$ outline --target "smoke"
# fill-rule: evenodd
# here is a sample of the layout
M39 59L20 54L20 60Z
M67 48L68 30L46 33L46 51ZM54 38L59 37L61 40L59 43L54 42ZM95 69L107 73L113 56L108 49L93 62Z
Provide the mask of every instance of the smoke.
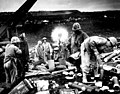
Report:
M68 32L66 28L61 26L58 26L56 27L52 30L51 37L54 42L60 42L58 41L65 42L66 42L68 38Z

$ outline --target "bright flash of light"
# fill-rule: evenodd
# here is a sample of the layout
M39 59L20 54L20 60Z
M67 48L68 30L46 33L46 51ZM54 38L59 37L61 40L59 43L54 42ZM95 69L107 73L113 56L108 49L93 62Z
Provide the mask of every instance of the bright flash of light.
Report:
M52 32L51 36L54 42L59 42L57 41L65 42L68 38L68 32L66 28L64 27L57 26L59 27L55 27Z

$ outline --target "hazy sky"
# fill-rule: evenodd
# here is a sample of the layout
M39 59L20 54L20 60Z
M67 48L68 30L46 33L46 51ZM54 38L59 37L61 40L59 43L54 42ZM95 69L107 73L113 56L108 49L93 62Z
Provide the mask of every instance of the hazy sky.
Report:
M75 10L86 11L97 11L112 10L116 10L120 9L120 0L37 0L37 1L30 10L31 11L49 10L72 10L70 9L74 10L75 8ZM16 11L26 0L0 0L0 12Z

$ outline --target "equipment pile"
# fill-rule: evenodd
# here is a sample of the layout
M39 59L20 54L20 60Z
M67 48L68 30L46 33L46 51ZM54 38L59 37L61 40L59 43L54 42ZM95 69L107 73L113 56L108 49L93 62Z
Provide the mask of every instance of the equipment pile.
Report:
M118 94L120 93L120 75L119 77L120 71L120 55L116 55L118 56L114 56L109 62L103 64L103 66L101 74L95 77L92 76L92 74L88 75L88 81L90 81L86 83L82 83L82 73L78 73L77 70L78 69L74 66L64 67L53 66L58 69L51 70L47 69L50 71L45 70L45 66L42 65L37 68L37 70L30 67L29 66L30 70L26 73L25 79L22 81L9 92L8 94L94 94L98 93L101 94L108 94L106 93L115 94L113 93ZM38 69L40 68L41 70ZM57 63L56 65L58 65Z

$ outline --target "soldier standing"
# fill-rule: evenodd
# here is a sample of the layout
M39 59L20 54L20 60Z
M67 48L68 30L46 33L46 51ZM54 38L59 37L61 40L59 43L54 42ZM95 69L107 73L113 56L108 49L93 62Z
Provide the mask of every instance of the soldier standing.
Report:
M43 39L43 44L42 44L44 51L44 60L47 64L48 60L50 60L52 55L53 50L50 43L46 41L48 40L46 39L48 38L44 37L43 37L42 41Z
M43 53L44 49L42 43L42 41L40 39L35 47L35 51L34 60L34 67L35 67L40 64L45 64L44 57L44 51Z
M18 60L17 55L19 55L23 52L18 48L18 45L20 41L21 40L17 37L15 36L11 38L11 43L6 45L5 50L4 65L5 72L6 78L6 83L8 83L13 84L16 80L16 79L18 76L17 65L16 67L17 63L17 58Z
M89 37L82 29L79 23L77 22L75 22L72 27L72 32L71 36L68 41L68 46L67 46L70 52L70 58L69 56L68 61L72 63L76 66L78 70L79 71L80 71L80 67L79 67L81 63L80 52L81 52L80 49L82 43L85 39ZM75 56L76 56L76 57L72 57ZM72 54L76 54L74 55ZM75 58L77 57L77 59ZM72 59L72 62L71 61ZM76 55L77 54L77 56Z
M87 34L87 33L84 32L81 27L79 23L77 22L73 24L72 28L72 32L71 36L68 41L69 41L68 46L69 44L70 49L69 47L70 51L70 54L73 54L79 51L80 51L81 44L85 39L89 37Z

